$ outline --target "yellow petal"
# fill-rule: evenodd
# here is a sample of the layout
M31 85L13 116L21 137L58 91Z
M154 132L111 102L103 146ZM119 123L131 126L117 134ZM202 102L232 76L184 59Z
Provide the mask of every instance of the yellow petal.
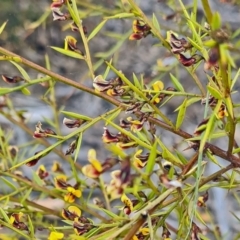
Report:
M57 232L51 232L48 238L50 240L59 240L63 239L64 235L63 233Z
M99 172L102 172L102 165L101 164L98 160L94 159L90 161L92 162L91 163L94 168Z
M135 234L132 239L133 240L139 240L137 236Z
M66 202L73 203L75 200L75 196L71 193L67 193L64 197L64 199Z
M133 162L133 165L138 168L143 168L145 166L147 162L142 162L140 159L136 158L135 158Z
M141 228L140 231L142 234L142 235L147 236L145 235L149 235L150 232L149 228Z
M89 164L82 167L82 173L86 176L90 178L98 178L100 174L92 165Z
M164 86L163 82L159 81L156 81L152 86L155 91L159 91L163 90Z
M96 151L94 149L90 149L88 152L88 159L90 163L92 161L90 160L95 160L96 158Z
M123 194L121 198L121 200L128 208L129 206L129 208L132 212L133 206L133 205L130 199L124 194Z
M74 206L69 206L68 209L70 212L78 216L79 218L81 215L81 210L78 208Z

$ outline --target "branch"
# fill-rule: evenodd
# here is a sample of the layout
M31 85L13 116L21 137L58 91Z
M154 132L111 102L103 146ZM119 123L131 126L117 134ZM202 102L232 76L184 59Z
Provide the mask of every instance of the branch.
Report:
M101 98L113 104L113 105L120 106L124 109L127 107L123 104L123 103L116 99L112 97L105 94L96 92L95 90L84 85L80 83L74 81L70 79L48 70L28 60L1 47L0 48L0 53L1 53L7 56L14 57L15 57L21 60L21 63L40 72L49 76L55 79L55 80L74 87L83 91L91 94ZM216 146L209 143L205 143L205 149L209 149L213 155L215 155L224 159L231 163L235 166L240 166L240 158L235 156L236 155L231 154L226 151L221 149ZM177 130L173 127L158 119L151 117L149 117L149 121L155 124L160 127L186 139L187 139L194 137L190 134L180 129ZM137 116L140 113L136 113ZM14 59L10 59L8 60L12 60Z

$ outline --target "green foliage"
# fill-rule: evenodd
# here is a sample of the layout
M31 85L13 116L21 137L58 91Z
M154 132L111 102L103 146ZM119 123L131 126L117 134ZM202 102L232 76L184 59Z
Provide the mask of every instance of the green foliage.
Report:
M19 76L2 75L3 81L7 84L0 88L0 96L4 98L0 111L1 115L31 136L31 140L15 146L11 144L14 137L7 129L0 127L0 180L2 188L0 195L0 224L3 229L1 238L7 240L10 232L12 239L23 237L27 239L88 239L92 240L121 239L127 240L150 239L205 239L222 238L212 226L217 221L209 211L208 198L208 190L215 187L231 190L239 186L238 178L240 162L240 149L235 138L240 120L239 109L240 103L235 101L234 95L240 71L236 66L237 56L231 53L238 49L239 43L235 40L239 35L239 31L231 33L224 28L220 13L213 13L207 0L201 0L206 18L197 22L197 9L198 1L194 0L192 5L187 6L180 0L177 5L168 3L173 10L181 13L179 17L179 33L162 25L159 13L155 12L148 17L134 0L115 1L114 8L98 5L90 1L66 1L53 1L50 8L56 25L61 21L75 31L75 35L67 35L62 41L62 47L51 46L49 50L58 52L58 58L72 59L80 65L85 64L88 79L94 87L72 80L51 70L51 56L45 55L45 68L11 52L0 46L0 61L12 64L19 71ZM171 54L174 61L167 66L163 66L163 58L157 60L153 68L159 73L148 82L143 73L126 73L118 68L118 58L126 43L137 41L139 50L143 41L158 41L157 47L167 54ZM56 91L59 83L106 101L112 106L108 111L102 110L100 116L93 112L90 117L81 112L65 110L65 106L58 103ZM37 122L35 130L30 128L24 116L25 112L16 108L10 95L22 91L22 97L28 99L28 95L35 96L31 86L45 85L46 89L42 94L42 102L51 109L54 117L43 116L44 124ZM90 164L83 164L79 157L84 147L84 140L88 138L89 130L94 130L99 122L103 122L104 126L103 134L99 141L108 152L108 157L98 160L98 153L101 149L89 149L87 158ZM92 53L91 45L104 32L104 37L114 39L114 44L105 52ZM133 24L124 34L104 31L108 21L123 21ZM203 110L197 111L200 122L196 124L195 131L190 132L186 124L189 112L193 106ZM46 10L38 20L34 19L30 25L33 32L45 24L50 11ZM90 16L101 16L101 20L87 33L84 23ZM170 144L167 140L172 136L180 140L181 144L189 143L188 155L174 143ZM175 116L170 116L165 112L172 100L176 100L177 104ZM205 169L209 161L220 168L208 176ZM221 149L213 141L225 138L228 149ZM65 162L63 167L59 162L53 162L50 154L54 154ZM35 165L39 168L32 171L30 176L21 171L24 166L33 170ZM59 122L64 115L63 125L69 129L69 133L65 135ZM40 75L35 79L30 78L29 69L37 71ZM4 34L8 27L7 22L0 25L0 34ZM170 225L169 220L171 215L178 216L174 227ZM184 69L188 74L188 81L182 81L181 73ZM222 167L218 158L224 159L230 165ZM158 80L167 76L169 86L165 87L166 82ZM192 92L188 92L189 80L194 87ZM43 158L48 159L53 168L43 162ZM201 231L201 226L207 226L208 233ZM53 206L59 202L61 206L56 210ZM91 102L85 103L87 108L91 108ZM78 45L76 35L82 39ZM202 78L207 79L207 84L202 82ZM111 74L115 74L114 78L108 79ZM239 222L239 216L232 214ZM234 195L235 199L240 203L238 197ZM50 199L55 202L50 206Z

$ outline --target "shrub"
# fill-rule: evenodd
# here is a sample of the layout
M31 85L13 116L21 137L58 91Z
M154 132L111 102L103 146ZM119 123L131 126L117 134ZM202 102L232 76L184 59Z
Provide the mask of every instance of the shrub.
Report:
M125 239L188 239L221 239L221 229L216 229L216 220L208 211L209 190L215 187L231 190L238 187L237 169L240 165L240 149L235 138L239 119L239 103L234 100L235 88L240 72L236 70L236 60L238 30L232 33L221 22L221 15L217 12L212 12L207 0L202 0L205 17L200 22L197 18L197 0L188 8L179 0L180 8L165 19L171 19L177 15L180 30L184 21L186 26L182 31L163 29L157 13L152 13L152 17L147 16L134 0L116 1L115 8L106 12L101 22L90 31L84 24L89 12L93 14L100 10L95 8L93 3L81 3L75 0L52 1L50 10L31 26L37 27L46 21L46 17L51 13L56 25L63 21L66 27L76 32L64 38L64 47L51 46L52 50L71 58L80 63L85 62L88 76L92 81L91 85L72 80L51 70L51 58L45 57L46 68L34 63L0 46L1 60L10 62L19 70L19 75L3 74L1 79L10 86L0 88L1 100L1 114L9 121L33 137L30 141L23 142L18 146L12 146L12 134L2 127L0 141L2 162L0 171L2 186L0 211L1 215L0 223L3 229L2 239L14 238L37 239ZM159 60L156 71L168 73L168 87L159 79L160 73L149 81L143 76L136 73L126 74L117 68L118 62L114 54L119 54L118 50L124 42L133 41L139 43L138 48L141 49L141 41L149 41L153 39L162 52L169 54L173 60L170 65L164 65L163 61ZM63 110L56 96L56 86L60 83L106 101L112 108L94 117L85 115L80 112ZM46 89L43 95L44 104L51 107L54 116L52 120L46 116L37 122L35 129L30 128L23 111L19 111L10 100L12 95L21 90L23 98L34 97L31 86L41 85ZM91 43L103 29L106 24L114 19L116 22L122 19L132 23L132 28L128 33L115 36L115 44L109 51L98 55L100 60L96 62L95 56L91 54ZM97 155L100 149L88 148L88 164L80 164L79 157L83 141L89 137L86 131L93 128L101 120L105 125L101 140L109 155L99 160ZM198 115L199 120L194 131L183 125L192 106L199 108ZM40 163L52 153L65 161L63 166L49 157L52 167ZM177 71L187 70L190 80L185 83L180 81ZM178 103L174 117L166 113L173 99ZM209 175L205 168L210 162L220 168ZM176 147L165 140L173 136L182 144ZM59 121L64 114L63 124L69 129L69 134L63 134ZM33 80L28 73L29 68L42 75ZM226 150L217 145L220 138L226 142ZM28 177L25 165L35 170ZM5 22L0 29L0 33L7 30ZM190 92L186 90L189 82L193 85ZM77 39L81 37L82 47L78 47ZM28 153L36 150L35 154L29 157ZM222 166L220 159L229 164ZM91 103L83 102L89 107L91 112ZM71 171L66 171L66 166L71 166ZM60 201L61 209L55 207ZM175 222L170 221L171 217L175 217Z

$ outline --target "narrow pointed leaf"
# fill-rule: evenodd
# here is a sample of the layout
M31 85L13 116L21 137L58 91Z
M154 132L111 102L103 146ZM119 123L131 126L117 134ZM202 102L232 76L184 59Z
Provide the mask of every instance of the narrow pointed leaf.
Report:
M1 25L0 30L0 34L1 34L5 27L8 21L6 21Z
M94 30L92 31L88 37L88 42L97 35L99 31L100 31L107 21L106 19L104 20L99 24L98 24Z
M146 170L146 174L148 175L152 175L150 174L154 171L153 170L154 167L157 154L157 141L155 141L153 145L149 156L147 161Z
M187 107L186 104L187 106L187 99L186 97L180 107L177 118L176 123L176 129L179 129L182 124L184 119L185 119L185 115Z
M79 53L68 50L62 49L64 48L55 47L51 46L51 48L58 52L62 53L64 55L74 58L80 59L84 59L84 56L83 56Z
M183 86L182 85L177 78L170 73L170 77L173 84L176 89L181 92L185 92Z

